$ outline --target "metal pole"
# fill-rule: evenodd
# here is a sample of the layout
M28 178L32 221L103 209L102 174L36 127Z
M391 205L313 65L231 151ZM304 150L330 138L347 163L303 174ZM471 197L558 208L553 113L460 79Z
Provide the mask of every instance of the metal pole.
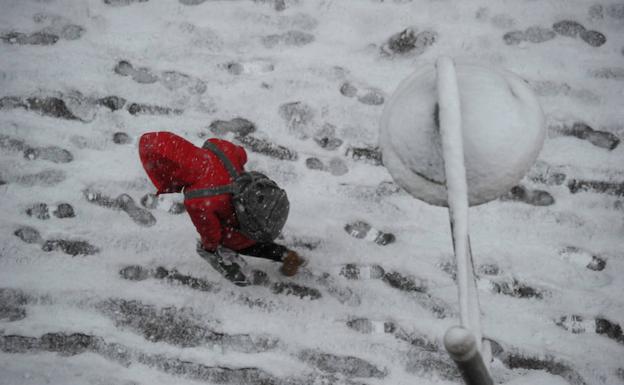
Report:
M462 327L455 326L448 329L444 337L444 344L449 354L456 364L464 380L467 385L493 385L493 382L481 355L477 347L477 342L474 335L468 330Z
M452 236L457 265L457 277L461 325L469 329L475 334L478 349L481 350L481 335L479 305L474 278L472 257L470 247L468 229L468 193L463 146L463 139L460 98L456 73L454 63L450 57L440 57L437 62L437 81L440 129L448 198L448 205Z
M436 63L440 129L448 198L449 216L454 249L457 265L457 277L461 327L455 327L448 330L444 339L446 348L458 367L467 385L492 385L493 383L483 359L490 360L489 343L483 343L480 320L480 309L476 287L473 262L468 231L468 193L463 146L463 137L460 98L455 67L451 58L441 56Z

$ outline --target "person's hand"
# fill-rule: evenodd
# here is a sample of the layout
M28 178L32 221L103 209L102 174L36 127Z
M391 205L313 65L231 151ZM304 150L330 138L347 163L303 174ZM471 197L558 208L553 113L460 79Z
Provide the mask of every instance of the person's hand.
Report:
M290 250L282 260L283 264L281 268L282 274L289 277L293 276L298 273L299 267L303 265L305 261L299 254L294 251Z

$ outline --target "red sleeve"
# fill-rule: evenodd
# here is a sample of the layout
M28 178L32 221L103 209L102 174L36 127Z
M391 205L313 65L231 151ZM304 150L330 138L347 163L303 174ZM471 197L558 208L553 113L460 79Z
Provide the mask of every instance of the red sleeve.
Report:
M192 215L190 216L199 234L200 234L202 246L209 251L214 252L220 244L222 239L222 229L220 221L213 211L209 210L202 210L201 215Z
M143 134L139 141L139 155L144 168L149 177L157 189L159 194L164 193L180 192L182 188L194 183L200 176L201 171L207 167L209 160L203 151L190 142L170 132L156 132Z

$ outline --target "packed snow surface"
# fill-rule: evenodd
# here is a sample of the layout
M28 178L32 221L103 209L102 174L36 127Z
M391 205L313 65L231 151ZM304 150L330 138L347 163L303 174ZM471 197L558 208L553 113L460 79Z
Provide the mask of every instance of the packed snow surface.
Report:
M215 1L193 0L0 0L0 384L459 384L460 378L441 341L446 330L459 322L452 248L447 210L413 198L394 182L379 152L379 123L385 103L404 78L441 56L515 72L537 96L545 116L547 137L538 159L525 178L501 198L470 209L470 237L478 280L484 336L492 340L494 360L489 367L497 384L624 384L624 279L624 109L624 3L619 0L265 0ZM278 263L246 257L249 267L265 274L257 285L241 288L230 284L195 253L197 235L177 195L157 197L139 161L136 144L142 132L169 130L200 146L209 136L230 139L248 149L248 168L266 172L288 191L292 210L280 241L309 259L306 270L292 279L280 276Z

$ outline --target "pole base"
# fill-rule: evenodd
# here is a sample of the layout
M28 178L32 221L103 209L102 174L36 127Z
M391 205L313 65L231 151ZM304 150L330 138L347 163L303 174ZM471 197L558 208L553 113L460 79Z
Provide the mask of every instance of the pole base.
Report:
M485 365L482 357L477 347L477 342L473 334L466 328L455 326L448 329L444 337L444 344L449 354L458 367L464 381L468 385L493 385L493 381Z

